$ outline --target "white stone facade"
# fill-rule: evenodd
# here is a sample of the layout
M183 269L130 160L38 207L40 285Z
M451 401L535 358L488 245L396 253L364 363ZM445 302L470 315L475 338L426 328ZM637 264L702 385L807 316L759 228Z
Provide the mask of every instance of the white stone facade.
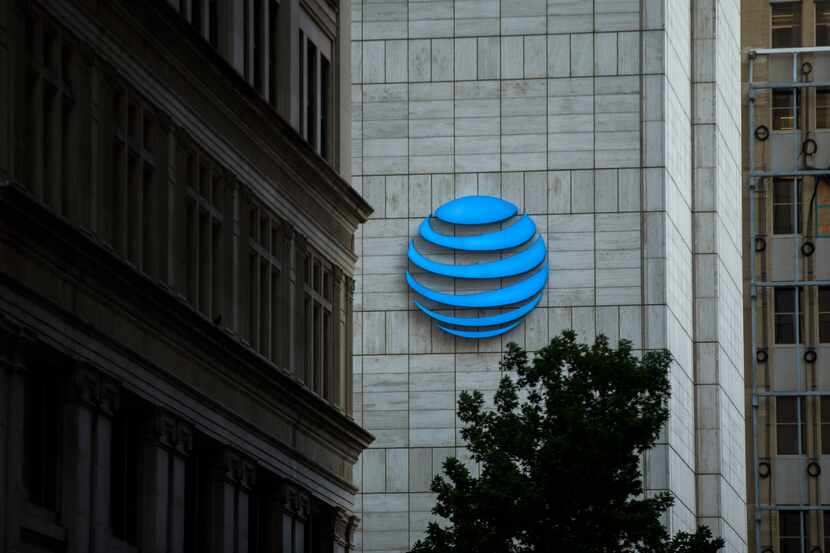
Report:
M507 341L536 350L564 329L573 328L585 342L602 332L612 340L629 339L637 349L668 347L674 354L670 424L644 463L648 490L671 489L677 501L666 522L672 531L688 530L703 522L727 540L729 552L746 550L741 252L740 93L740 10L738 0L354 0L352 8L353 184L376 210L359 234L354 327L355 418L377 437L356 468L361 493L356 510L362 518L362 552L405 552L424 532L434 499L428 485L447 455L465 457L454 407L461 389L495 390L499 380L498 361ZM489 340L456 340L438 331L414 306L404 280L407 242L424 216L449 199L475 193L501 196L531 214L548 245L551 273L544 301L513 333Z

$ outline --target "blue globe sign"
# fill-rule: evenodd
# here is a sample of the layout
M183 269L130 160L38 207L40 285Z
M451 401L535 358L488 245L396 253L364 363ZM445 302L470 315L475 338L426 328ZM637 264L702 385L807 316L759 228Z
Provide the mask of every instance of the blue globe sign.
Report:
M419 282L410 272L406 271L406 280L411 289L424 299L438 305L432 309L416 300L415 305L430 318L436 321L442 331L463 338L487 338L501 335L514 329L541 302L548 277L545 240L537 233L536 225L527 214L518 215L518 207L507 201L493 196L473 195L452 200L441 206L420 224L419 236L428 243L453 251L493 253L508 250L516 250L499 260L469 264L445 264L430 259L417 250L414 240L409 242L408 259L413 265L429 273L453 279L503 279L523 276L520 280L494 290L465 294L452 294L432 289ZM452 225L473 226L496 225L514 217L518 218L505 227L476 234L465 233L460 236L442 234L433 229L432 220L436 219ZM452 316L439 313L435 310L457 309L461 313L486 309L505 309L500 314L487 316Z

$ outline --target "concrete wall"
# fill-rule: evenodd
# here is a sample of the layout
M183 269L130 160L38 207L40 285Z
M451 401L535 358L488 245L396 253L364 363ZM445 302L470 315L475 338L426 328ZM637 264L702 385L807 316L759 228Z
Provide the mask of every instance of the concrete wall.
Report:
M358 236L359 261L355 299L355 415L377 438L356 469L363 492L356 510L362 515L362 551L405 551L423 534L434 499L428 485L447 455L465 456L455 409L459 391L474 388L490 393L497 387L499 354L510 340L535 351L563 329L574 328L586 342L599 333L633 342L635 348L669 348L673 351L671 420L658 445L644 460L648 490L672 489L678 501L666 521L673 532L704 522L729 539L728 551L745 551L744 462L741 386L740 175L737 163L740 146L737 31L740 19L737 3L694 0L459 0L380 2L352 1L353 184L376 209ZM414 307L403 278L407 241L423 217L448 199L474 193L502 196L531 214L549 246L551 272L545 299L520 328L502 337L481 341L454 339L439 332Z

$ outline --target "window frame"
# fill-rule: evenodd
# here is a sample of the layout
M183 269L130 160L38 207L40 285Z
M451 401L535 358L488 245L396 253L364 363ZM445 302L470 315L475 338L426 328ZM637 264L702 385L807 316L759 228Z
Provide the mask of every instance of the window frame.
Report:
M800 119L802 112L802 95L800 89L773 89L770 93L770 127L773 132L782 133L789 133L801 130ZM779 126L778 121L789 119L794 123L788 127ZM776 101L785 96L789 99L786 106L777 105ZM789 118L785 115L778 119L776 117L777 112L786 112L790 112ZM795 106L793 108L792 99L795 95Z
M789 2L770 2L770 41L769 43L771 48L793 48L803 46L803 12L800 0ZM784 6L790 6L796 8L793 14L797 15L797 23L793 23L788 25L776 25L775 21L776 15L776 9ZM791 39L794 32L796 40L791 44L781 45L777 45L775 40L776 30L785 29L791 29Z
M815 37L815 46L830 46L830 17L826 23L819 23L819 13L820 5L825 5L827 10L828 15L830 15L830 1L824 0L814 0L814 17L815 27L814 31ZM823 44L819 44L819 26L825 27L827 36L827 42Z
M336 51L336 38L321 28L303 8L300 12L298 35L300 52L299 87L299 126L301 134L315 152L329 163L334 163L334 146L332 138L336 132L336 111L334 100L336 93L334 72ZM322 72L325 65L329 66L328 91L323 93L321 87L323 79ZM314 46L314 59L309 59L309 42ZM321 130L322 120L324 112L326 116L327 130ZM312 93L314 98L314 106L310 106L309 97ZM314 71L313 79L309 80L309 69ZM321 142L321 137L325 137L327 143L324 147ZM326 108L322 109L322 99L326 99ZM314 121L310 121L312 114ZM323 63L324 58L327 63Z
M807 511L795 510L783 510L778 511L779 543L779 547L778 551L781 553L789 553L792 549L786 544L792 542L798 542L795 551L800 553L804 553L810 541L809 536L809 516ZM790 525L784 522L784 518L792 517L798 516L799 533L797 535L784 533L784 527Z
M807 413L805 396L776 396L776 414L775 418L776 440L776 451L777 455L794 455L801 456L806 455L807 447L807 422L806 417ZM788 445L786 441L782 439L782 433L789 428L791 432L794 426L796 434L794 435L795 441L794 451L784 450L784 445ZM792 401L794 416L792 420L782 420L782 413L785 401ZM800 444L799 441L799 436L798 432L800 432ZM799 408L801 412L799 420Z
M771 227L771 234L774 236L800 236L803 232L803 202L804 180L797 177L773 177L771 183ZM785 207L785 211L791 218L793 202L793 196L791 191L789 197L784 201L778 201L778 197L777 190L779 186L790 190L795 189L796 217L796 221L789 220L789 231L783 231L779 232L778 226L779 220L777 214L777 207Z
M818 342L822 344L830 343L830 286L819 286L817 289L817 303L816 307L817 315L817 328ZM826 319L826 324L828 331L826 335L822 332L822 318ZM822 309L822 295L826 295L826 299L825 310Z
M795 302L796 294L795 290L798 289L798 308L799 336L801 345L805 343L805 330L804 326L805 318L805 296L803 287L775 287L773 290L773 316L772 321L774 333L774 343L777 345L796 345L796 336L794 317L795 319ZM793 325L792 330L792 341L780 341L784 338L779 338L779 317L790 317ZM793 291L793 296L792 303L793 311L781 311L779 308L779 294L785 291Z

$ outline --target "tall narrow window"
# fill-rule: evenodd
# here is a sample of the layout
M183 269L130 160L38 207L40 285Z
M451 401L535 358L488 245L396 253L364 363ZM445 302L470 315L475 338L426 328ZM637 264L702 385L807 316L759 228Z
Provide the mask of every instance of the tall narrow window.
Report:
M218 48L219 25L217 0L209 0L208 7L208 33L207 37L209 42L214 49Z
M305 268L305 311L307 335L305 356L306 362L306 384L319 395L330 400L330 385L333 378L332 348L333 344L331 276L331 265L312 252L306 259Z
M318 111L317 82L318 78L317 67L317 49L313 42L308 41L306 55L306 107L307 131L306 138L309 144L317 150L317 130L318 122L317 115Z
M188 201L186 206L187 268L186 297L196 309L219 324L222 316L222 292L223 288L222 269L224 265L224 240L222 232L225 185L222 168L214 163L209 157L197 151L186 154L184 171Z
M830 236L830 181L825 177L820 177L816 179L816 232L817 236L826 237Z
M810 542L807 524L808 519L806 511L783 510L778 512L779 522L779 553L806 553L808 543Z
M830 45L830 2L823 0L818 0L815 2L816 18L816 46L826 46Z
M772 48L792 48L801 46L801 2L778 2L771 4L772 13L771 30L771 42Z
M821 437L821 451L823 455L830 455L830 396L822 396L820 399L821 419L820 417L821 425L821 429L820 433ZM826 530L830 530L829 526Z
M822 514L823 529L824 543L824 547L823 551L830 551L830 511L823 511Z
M801 112L800 91L796 91L786 90L773 90L772 95L772 125L774 130L781 131L789 131L800 128L799 123L798 116Z
M249 209L249 225L250 229L249 246L249 288L250 344L261 354L278 365L280 361L280 341L286 329L284 325L286 307L283 302L281 274L282 273L283 239L280 222L268 212L266 208L257 202L253 202Z
M816 88L816 128L821 129L830 129L830 88Z
M806 414L805 401L803 397L789 396L777 396L776 401L777 450L779 455L794 455L803 454L806 450Z
M300 133L302 136L306 136L307 128L305 109L305 90L306 86L305 81L305 57L305 36L303 30L298 30L298 45L299 61L298 65L299 69L299 74L298 78L299 86L299 94L298 94L300 106L299 121Z
M113 209L113 224L111 240L113 247L138 269L150 275L156 274L158 259L157 245L158 227L156 196L158 190L155 182L157 162L156 158L157 144L156 116L150 107L138 96L124 88L114 93L112 118L113 134L112 142L113 146L111 196L107 196L103 210Z
M24 183L40 201L62 215L69 216L69 199L73 197L72 190L75 165L71 153L76 137L76 110L75 46L68 34L55 26L46 16L35 15L27 22L26 59L27 66L26 97L27 104L26 147L26 167L28 171Z
M323 158L329 159L329 147L330 135L329 131L330 91L331 79L330 72L331 70L329 61L325 56L321 56L320 81L320 153Z
M265 22L264 5L265 0L253 0L254 4L253 33L253 86L261 94L264 90L265 77L264 73L265 67L265 60L264 25Z
M822 343L830 343L830 287L818 287L818 320L819 342Z
M798 234L802 232L801 216L802 204L802 181L799 179L778 177L773 179L773 234L781 235Z
M113 420L111 450L111 487L110 516L113 535L124 542L135 545L138 537L138 503L136 499L139 495L141 447L142 440L140 424L140 420L135 410L123 404Z
M278 86L280 85L279 72L279 60L278 56L280 51L278 42L279 14L279 4L275 1L271 1L269 8L268 31L268 43L269 47L268 60L268 73L270 81L269 88L269 103L276 108L278 99Z
M796 305L795 300L796 296L794 287L778 287L774 289L775 325L775 343L780 344L794 344L796 339L795 320ZM800 341L804 343L804 328L803 324L805 307L803 289L799 288L799 293L798 297L799 301L798 309L799 331Z
M62 395L57 372L50 368L38 367L27 373L25 385L24 440L23 463L23 480L29 502L45 509L58 512L60 502L61 462L61 447Z

